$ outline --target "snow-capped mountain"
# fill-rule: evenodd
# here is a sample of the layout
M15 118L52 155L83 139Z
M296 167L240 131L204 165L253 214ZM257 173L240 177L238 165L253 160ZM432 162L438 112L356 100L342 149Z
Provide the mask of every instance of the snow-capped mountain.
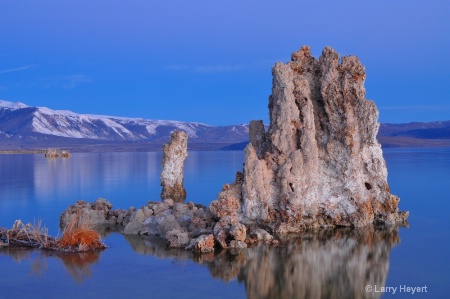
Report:
M52 138L77 140L81 142L85 140L132 142L146 141L157 142L165 142L169 139L171 131L182 130L188 134L190 143L236 143L248 140L248 125L220 126L214 126L193 122L187 122L118 117L98 115L80 114L64 110L54 110L44 107L32 107L22 103L14 103L0 100L0 137L7 138L25 138L37 140L48 140Z
M213 126L201 123L160 120L155 120L97 115L81 114L63 110L53 110L43 107L32 107L22 103L16 103L0 100L0 150L11 149L30 149L54 147L62 146L74 150L88 151L95 150L160 150L161 144L167 142L170 138L170 133L175 130L183 130L189 135L189 145L191 149L219 149L240 150L244 148L248 142L248 125ZM450 147L450 120L439 122L417 122L405 124L381 124L378 135L378 139L384 147Z

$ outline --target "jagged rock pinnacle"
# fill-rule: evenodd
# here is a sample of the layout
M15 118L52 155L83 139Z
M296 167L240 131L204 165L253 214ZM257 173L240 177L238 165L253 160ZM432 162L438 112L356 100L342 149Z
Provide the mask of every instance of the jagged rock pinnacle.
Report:
M272 94L269 98L270 127L266 133L261 123L253 122L250 126L250 142L245 150L245 162L243 179L229 186L234 190L224 190L217 201L212 203L213 210L220 214L220 201L226 198L229 203L231 195L237 197L231 201L239 203L235 213L238 221L249 225L258 224L268 226L278 233L298 232L306 227L361 226L377 222L391 224L405 220L408 214L398 212L399 197L391 194L387 179L387 171L381 148L376 138L379 126L377 109L374 102L365 99L365 69L356 56L345 56L339 62L339 55L330 47L326 47L318 59L312 58L309 46L304 46L293 54L289 63L277 63L273 68L273 81Z

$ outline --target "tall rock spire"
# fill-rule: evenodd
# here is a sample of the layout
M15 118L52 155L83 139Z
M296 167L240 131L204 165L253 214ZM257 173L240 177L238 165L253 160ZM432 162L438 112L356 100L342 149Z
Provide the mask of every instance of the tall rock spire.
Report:
M163 200L171 198L174 202L184 202L186 195L186 191L184 188L184 162L188 154L187 151L187 134L182 131L174 131L171 135L171 140L163 146L163 150L162 171L160 176L162 189L161 196L162 201Z

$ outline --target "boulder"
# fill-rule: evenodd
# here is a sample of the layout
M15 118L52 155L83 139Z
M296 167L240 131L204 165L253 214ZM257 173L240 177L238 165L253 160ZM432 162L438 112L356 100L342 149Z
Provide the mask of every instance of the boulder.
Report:
M215 233L214 232L215 239L220 247L224 249L228 248L227 239L227 234L225 230L220 230Z
M246 238L246 226L240 223L235 223L230 227L229 234L237 241L244 241Z
M232 185L227 184L223 186L222 192L219 193L218 199L211 202L209 206L210 211L215 217L222 218L228 216L236 217L241 212L242 190L242 186L244 174L237 172L235 181Z
M251 230L250 235L250 237L256 239L256 241L259 241L270 242L273 240L273 236L265 230L258 228L255 229Z
M145 217L146 219L150 217L154 214L154 211L147 206L144 206L142 209Z
M186 249L190 250L194 250L195 252L202 253L213 252L214 250L214 236L211 234L207 235L203 235L195 239L192 239Z
M138 209L137 211L133 213L130 219L130 222L125 226L124 230L124 234L137 234L141 231L143 226L143 222L146 220L145 215L143 209Z
M232 249L238 249L247 248L247 244L245 242L236 240L232 240L231 242L230 240L229 248Z
M168 231L166 234L166 238L169 243L169 247L172 248L184 248L189 242L190 241L188 233L180 231L181 230L173 229L175 230Z
M191 209L185 204L181 203L176 203L174 206L173 210L173 214L175 218L180 225L180 226L185 227L187 228L191 223L191 221L193 213Z
M112 211L112 204L108 201L104 199L100 198L93 203L89 203L82 200L78 201L74 205L70 205L60 216L60 226L61 230L63 230L72 223L82 223L92 227L109 225L113 225L117 223L117 218Z
M183 230L173 215L162 215L160 216L152 216L147 219L143 222L142 234L159 236L166 239L166 233L172 230L176 230L183 231Z

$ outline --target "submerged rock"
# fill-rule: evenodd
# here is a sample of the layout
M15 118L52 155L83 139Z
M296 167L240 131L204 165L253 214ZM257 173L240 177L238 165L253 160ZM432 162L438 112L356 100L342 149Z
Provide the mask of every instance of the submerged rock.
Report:
M171 141L163 146L163 154L161 178L161 185L163 188L161 194L161 200L171 199L175 202L184 202L186 195L186 191L184 188L184 175L183 170L184 166L184 162L187 156L187 134L182 131L176 131L171 134Z
M381 148L376 136L379 127L378 112L374 102L365 99L364 81L366 76L364 68L355 56L340 57L331 47L325 47L319 60L312 57L309 47L305 46L292 54L292 60L286 64L278 63L273 67L273 87L269 102L270 126L266 133L261 122L252 122L250 126L250 141L245 150L245 163L243 175L219 194L218 199L209 206L216 216L234 215L245 225L265 225L278 234L297 233L307 227L362 226L374 223L392 224L404 221L409 214L398 212L399 197L391 194L387 179L387 171Z

